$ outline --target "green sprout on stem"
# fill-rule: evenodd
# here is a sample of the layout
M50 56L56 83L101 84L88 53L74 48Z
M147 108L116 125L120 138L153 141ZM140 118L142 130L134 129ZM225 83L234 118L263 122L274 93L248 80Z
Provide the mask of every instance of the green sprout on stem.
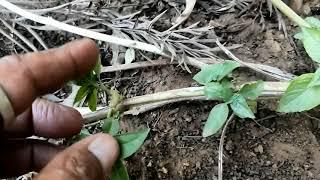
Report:
M226 121L229 115L229 109L231 108L234 114L241 118L249 118L253 119L255 118L254 114L248 104L248 101L255 101L262 92L264 86L263 81L259 81L244 85L238 92L233 92L232 85L228 77L228 76L232 71L240 66L240 64L234 61L225 61L224 63L218 64L208 65L202 68L200 72L195 75L193 79L200 84L204 85L204 92L205 96L209 99L216 100L220 100L224 102L213 107L205 124L202 134L203 137L207 137L215 134L222 128Z
M119 123L121 116L120 106L123 98L120 94L116 89L107 87L102 83L100 79L101 67L101 62L100 58L99 58L95 67L86 76L79 80L75 82L77 85L81 86L76 95L74 102L76 104L83 101L87 103L91 111L96 111L98 102L98 92L104 91L108 94L109 98L109 105L108 103L109 110L106 119L103 119L103 123L101 127L102 132L112 135L118 142L120 147L120 154L119 158L113 168L111 174L109 178L111 180L128 180L129 178L126 167L124 163L124 160L134 154L143 144L149 133L150 129L141 130L137 132L131 133L120 133L120 123ZM83 128L80 133L71 140L71 142L75 142L92 135L87 128Z

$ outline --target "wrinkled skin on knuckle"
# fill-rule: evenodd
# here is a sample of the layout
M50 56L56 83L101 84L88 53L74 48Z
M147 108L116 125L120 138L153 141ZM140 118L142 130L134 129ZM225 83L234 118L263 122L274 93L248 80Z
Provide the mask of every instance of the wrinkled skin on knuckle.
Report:
M19 96L19 99L11 99L12 102L22 101L31 103L33 99L29 99L33 96L35 96L35 90L37 85L35 84L35 80L32 72L28 66L24 63L22 57L19 55L10 55L12 56L7 56L1 59L0 64L0 84L4 86L6 91L10 96L12 98L18 98ZM17 104L13 104L14 107L20 111L15 113L21 113L21 112L25 107L18 106ZM32 96L21 96L26 93L24 89L29 89L31 90L27 92ZM16 68L19 67L19 69ZM18 86L19 88L16 87Z
M66 153L57 156L52 162L52 164L55 164L54 167L50 166L45 168L42 173L47 175L46 177L42 177L40 173L39 179L54 179L87 180L93 180L104 179L103 172L101 167L99 163L92 154L91 154L85 150L78 150L78 151Z
M82 152L78 152L76 153L68 154L70 155L66 157L65 156L63 165L65 168L66 172L70 174L72 176L77 178L75 179L89 179L96 176L97 175L96 170L101 170L100 164L96 163L98 162L94 162L91 160L95 157L87 158L89 155L90 154L86 155L81 153ZM89 165L90 163L90 167Z
M32 106L33 122L37 125L33 126L35 134L41 134L46 133L47 137L52 137L55 133L59 132L63 137L67 137L72 136L81 131L83 118L79 112L72 108L61 105L56 104L42 99L37 99Z

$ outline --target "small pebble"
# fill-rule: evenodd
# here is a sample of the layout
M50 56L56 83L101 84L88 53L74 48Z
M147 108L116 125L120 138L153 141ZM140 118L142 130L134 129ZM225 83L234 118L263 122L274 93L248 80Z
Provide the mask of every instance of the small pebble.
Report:
M168 172L168 170L164 167L162 167L161 171L165 174L169 173Z
M265 165L268 166L272 165L271 164L271 161L266 161Z
M201 163L200 162L196 162L196 168L200 169L199 168L201 167Z
M254 148L254 152L262 154L263 152L263 146L262 145L258 145L258 146Z

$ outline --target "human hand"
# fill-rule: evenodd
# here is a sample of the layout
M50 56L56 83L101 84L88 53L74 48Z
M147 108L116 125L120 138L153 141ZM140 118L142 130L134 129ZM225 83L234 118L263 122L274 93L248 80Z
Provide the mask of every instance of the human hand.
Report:
M8 56L0 59L0 84L7 95L17 116L16 119L10 127L6 128L0 125L0 178L17 176L32 171L41 171L36 179L73 180L79 179L88 180L104 179L111 171L112 166L119 154L119 148L117 142L110 135L104 134L96 134L76 143L65 150L42 141L31 140L24 138L33 135L49 138L59 138L70 137L77 134L81 130L83 123L83 119L79 112L69 107L66 107L37 97L56 90L67 81L83 76L95 65L98 55L98 50L94 42L88 39L84 39L67 44L63 47L42 52L25 54L16 56Z

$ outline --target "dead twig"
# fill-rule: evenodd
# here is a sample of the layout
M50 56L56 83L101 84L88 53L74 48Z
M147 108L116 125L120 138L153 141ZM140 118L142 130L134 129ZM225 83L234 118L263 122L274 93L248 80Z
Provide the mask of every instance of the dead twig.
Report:
M164 54L161 49L159 49L153 45L152 45L142 42L126 39L116 37L92 31L74 26L67 24L63 23L48 17L44 17L36 14L34 14L19 7L5 0L0 0L0 5L18 14L23 17L39 23L52 26L65 31L74 33L82 36L115 44L123 46L130 47L147 51L162 55Z
M168 104L180 102L185 101L205 100L206 100L206 97L202 96L196 96L194 97L178 98L174 99L157 102L144 105L138 105L130 107L130 109L129 110L124 112L124 115L139 115L139 114L147 112L166 105Z
M197 0L186 0L186 7L184 11L182 13L176 20L174 23L174 25L167 30L166 31L166 32L170 31L174 29L180 25L186 20L187 20L191 13L194 8L195 5Z
M226 55L234 60L243 65L246 66L251 69L264 75L274 78L274 79L288 81L292 79L292 77L284 76L283 74L273 73L268 72L256 67L253 65L242 61L238 58L232 53L226 47L222 45L218 39L217 38L216 43L223 51L224 51Z
M133 97L125 100L119 105L125 110L125 114L128 115L128 114L135 115L163 106L170 103L179 102L183 101L206 100L206 98L204 95L204 87L188 87L190 88L185 88L172 90L150 94L139 96ZM264 82L264 90L260 98L268 98L273 97L273 98L281 96L284 92L288 86L288 82ZM92 113L86 106L81 108L77 108L86 120L88 122L96 121L100 119L105 118L109 109L108 107L98 108L100 109ZM240 89L241 85L237 85L235 89Z
M140 11L127 16L122 16L109 10L101 16L96 16L95 12L87 11L80 11L76 8L80 3L80 10L84 6L79 2L89 2L80 0L72 2L71 4L76 6L70 6L62 5L51 8L46 8L41 10L27 11L5 0L0 0L1 6L23 17L12 20L22 26L34 29L43 30L61 30L109 43L114 44L112 47L119 45L149 52L157 54L170 59L178 61L181 67L189 71L187 64L200 68L206 65L198 60L196 58L205 57L215 58L217 49L210 47L212 44L212 40L207 39L204 35L210 31L213 31L213 27L197 27L198 23L193 24L185 28L171 31L167 33L158 32L154 29L150 29L153 23L161 17L161 15L148 23L148 20L143 23L132 22L132 17ZM112 30L113 34L112 36L97 32L100 29L93 29L96 25L102 25L106 26ZM62 22L54 20L52 14L64 14L71 17L67 20ZM94 21L94 22L82 27L70 25L76 21L87 20ZM19 21L21 18L28 19L41 24L45 26L38 26L25 24L26 22ZM115 47L113 52L113 64L115 64L114 59L118 59L120 51L115 51L120 47ZM51 18L43 17L50 12ZM63 7L68 8L64 11ZM43 16L38 15L43 13ZM40 42L40 39L35 36ZM111 19L106 21L107 18ZM85 29L89 27L91 29Z
M127 70L135 69L139 68L143 68L155 66L161 66L171 64L178 64L175 62L169 63L171 62L165 59L162 59L160 60L144 61L140 62L136 62L129 64L125 64L109 66L102 67L101 72L105 72L103 73L109 72L113 72Z
M19 42L12 37L8 34L2 29L0 27L0 33L11 41L17 45L23 50L26 52L28 52L30 51Z
M33 34L33 38L34 36L35 38L45 50L48 50L48 46L46 44L37 33L38 32L36 32L31 28L27 26L22 26L25 28L29 31L32 36Z
M224 142L225 136L227 129L228 126L233 119L234 119L235 115L233 112L232 114L227 121L224 126L222 131L220 140L219 144L218 161L218 180L222 180L223 178L223 156Z
M8 29L19 38L35 52L37 52L38 51L36 47L25 37L18 31L15 29L4 20L1 17L0 20L4 26Z
M86 128L91 127L97 125L101 123L101 121L97 121L95 122L89 123L84 125L83 127Z

